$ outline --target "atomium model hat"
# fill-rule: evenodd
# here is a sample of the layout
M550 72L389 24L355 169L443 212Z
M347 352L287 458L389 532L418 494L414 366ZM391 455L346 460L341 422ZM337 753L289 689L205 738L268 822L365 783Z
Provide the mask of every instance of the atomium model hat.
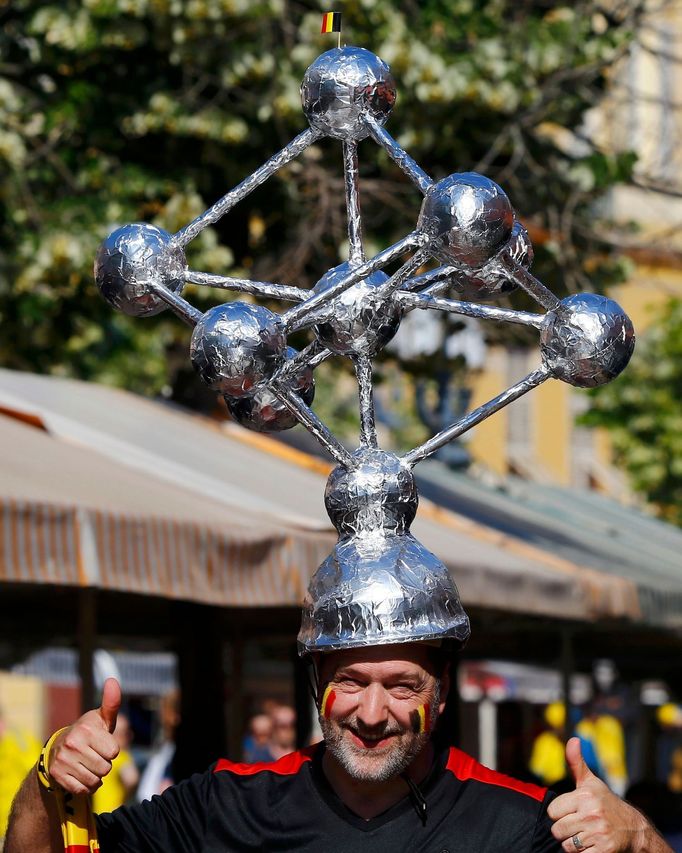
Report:
M459 649L465 644L470 634L469 620L462 606L457 589L446 566L412 536L408 534L400 536L371 537L340 541L314 575L305 598L298 644L299 654L304 654L387 644L400 644L421 641L448 641Z
M365 448L354 452L351 465L337 468L330 474L325 495L327 511L339 534L339 540L332 553L313 575L304 603L301 629L298 638L299 654L306 654L367 646L434 640L447 640L461 648L470 634L469 620L461 604L457 588L444 564L409 533L409 526L416 513L418 498L413 474L394 454L376 449Z
M469 622L448 568L409 533L419 503L412 469L417 463L545 381L557 379L578 387L593 387L612 380L626 367L635 345L631 320L613 300L586 292L560 300L530 272L534 248L504 190L484 174L457 171L435 182L384 129L396 102L396 85L387 64L366 49L346 45L323 53L306 71L301 88L302 105L309 127L175 235L149 224L137 223L117 228L99 247L94 274L103 297L115 308L132 316L149 317L168 307L193 328L189 357L202 380L223 396L231 414L242 426L259 431L281 431L300 422L338 463L327 484L324 502L340 539L312 578L305 600L298 643L300 654L393 643L444 641L460 647L469 636ZM397 333L404 315L413 310L433 310L488 322L508 322L528 326L538 333L540 355L536 370L400 457L380 449L374 419L372 360ZM189 270L184 247L270 177L324 137L338 140L342 148L348 229L348 260L326 272L310 290L287 284L254 281ZM423 197L412 233L370 258L366 257L359 196L358 140L370 139L383 148ZM360 448L351 454L313 411L314 369L329 357L347 357L353 363L359 390ZM268 307L245 301L231 301L200 312L181 295L186 283L234 291L270 300ZM483 303L520 287L541 307L542 314ZM289 337L307 332L312 339L299 353L290 346ZM271 308L274 299L295 303L279 314ZM399 266L389 277L384 269Z

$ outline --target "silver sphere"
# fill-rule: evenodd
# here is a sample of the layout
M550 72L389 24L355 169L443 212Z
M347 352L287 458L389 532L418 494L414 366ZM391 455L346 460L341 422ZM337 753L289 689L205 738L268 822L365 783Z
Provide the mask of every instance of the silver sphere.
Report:
M433 184L428 190L423 202L418 222L418 229L435 240L434 253L442 262L478 269L482 267L503 248L510 238L514 222L514 213L508 198L501 188L493 181L477 173L455 173Z
M513 261L526 269L530 269L534 259L534 249L527 230L519 220L515 220L508 246L506 247L506 251ZM501 292L508 292L517 287L514 283L507 281Z
M387 300L379 295L378 288L388 280L388 276L381 271L377 271L344 291L319 311L324 321L317 323L315 330L318 340L335 354L346 356L359 355L374 356L392 339L398 330L402 317L402 308L392 297ZM349 264L345 262L326 273L313 287L312 292L317 294L327 290L351 271Z
M388 534L384 536L342 538L312 577L304 602L301 627L298 637L298 650L301 655L332 650L422 641L440 640L460 649L466 642L470 633L469 619L462 606L457 588L446 566L411 535Z
M271 377L282 363L286 346L286 338L278 315L261 306L240 302L231 302L209 309L194 328L190 346L190 356L194 367L204 381L213 388L233 398L238 398L249 394L253 388Z
M283 431L293 427L299 422L266 384L257 388L253 394L236 399L225 396L227 407L234 419L241 425L249 429L259 432ZM308 406L313 402L315 390L313 371L309 365L303 365L293 378L288 380L287 384ZM293 348L287 347L285 355L286 360L290 360L299 353Z
M325 491L325 505L329 516L340 536L361 536L365 534L375 534L380 531L401 534L407 531L416 514L418 502L418 493L412 472L393 453L371 448L360 448L353 453L353 467L349 469L339 466L333 470L328 479Z
M577 387L592 387L604 384L618 376L627 365L634 349L635 337L631 320L616 302L606 297L589 293L579 293L564 299L556 310L548 312L544 320L541 332L541 350L543 362L557 378Z
M167 231L146 223L132 223L116 229L103 241L97 252L94 268L95 281L104 299L113 307L131 316L149 316L157 314L167 308L166 303L150 290L150 284L160 285L177 294L184 287L184 276L187 264L183 248L173 243L172 237Z
M470 301L489 299L512 292L517 289L516 283L510 280L507 274L494 263L490 263L474 274L461 275L453 285L460 296ZM517 219L513 227L511 236L505 250L514 261L528 270L533 262L534 252L527 230Z
M309 67L305 73L301 87L301 94L303 110L312 128L320 131L326 135L346 140L361 140L370 134L362 117L369 116L381 125L385 123L391 112L396 99L396 86L388 66L378 56L363 48L348 46L327 51L317 58Z

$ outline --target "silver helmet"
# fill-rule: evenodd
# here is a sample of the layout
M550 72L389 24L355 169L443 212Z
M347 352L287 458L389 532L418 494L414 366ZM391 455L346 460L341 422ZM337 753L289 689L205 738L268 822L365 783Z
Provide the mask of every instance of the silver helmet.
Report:
M329 477L325 494L326 509L340 536L332 553L319 567L311 580L304 603L298 648L301 655L319 652L378 645L440 640L462 647L470 635L469 620L462 606L457 589L446 566L409 533L409 526L415 515L418 501L417 490L411 470L395 454L371 448L362 448L353 454L353 466L336 468Z

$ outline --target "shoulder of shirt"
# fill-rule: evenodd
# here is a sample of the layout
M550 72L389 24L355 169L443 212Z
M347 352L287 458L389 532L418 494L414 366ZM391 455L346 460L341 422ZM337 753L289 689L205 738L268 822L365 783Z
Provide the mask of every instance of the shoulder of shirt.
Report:
M228 772L238 776L251 776L266 772L282 776L289 776L297 774L305 764L311 761L318 747L317 744L288 754L276 761L271 762L243 763L233 762L226 759L220 759L216 764L213 770L214 773Z
M488 768L477 761L472 757L455 747L450 747L446 766L446 770L451 772L459 781L476 781L481 783L514 791L539 802L545 798L548 789L531 783L526 783Z

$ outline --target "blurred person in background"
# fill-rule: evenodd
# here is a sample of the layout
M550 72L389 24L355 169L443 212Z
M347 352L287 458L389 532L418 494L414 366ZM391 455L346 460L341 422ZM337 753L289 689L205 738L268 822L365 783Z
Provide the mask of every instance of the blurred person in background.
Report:
M583 757L591 772L603 780L604 774L597 752L596 737L596 716L591 705L585 709L582 718L578 719L575 726L575 733L579 738L581 742L581 748Z
M658 776L664 780L669 790L676 794L682 794L682 706L670 702L662 705L657 709L656 718L661 730L658 746Z
M626 793L626 799L647 816L661 833L667 842L676 853L682 853L682 708L671 701L660 706L656 711L656 718L661 730L657 743L656 778L645 777L629 787Z
M594 743L602 772L602 777L613 791L623 797L628 784L628 772L627 768L625 726L634 722L636 715L631 693L627 686L620 681L618 671L613 661L609 659L597 659L593 665L592 677L594 689L592 704L594 724Z
M138 802L149 800L156 794L160 794L173 784L173 777L172 764L175 754L175 734L180 721L180 695L178 690L173 690L162 697L160 705L160 737L142 773L137 790L136 798Z
M41 750L41 743L27 730L9 726L0 710L0 847L6 831L10 809L13 799L27 773L36 762Z
M611 714L597 714L594 721L594 744L602 771L602 777L612 790L620 796L624 796L628 781L628 777L625 758L626 752L623 726L618 718Z
M271 747L271 740L274 728L273 719L267 714L261 713L253 716L249 722L248 733L244 740L243 749L244 761L250 763L271 762L274 758Z
M272 715L273 729L272 734L271 751L273 759L276 760L292 752L296 749L296 713L292 707L285 705L281 705L274 710Z
M563 736L566 719L566 710L563 702L554 702L547 705L544 714L545 721L549 728L538 735L533 744L529 767L534 776L547 786L552 786L566 776L565 745Z
M101 787L93 794L92 803L94 812L99 814L111 812L128 801L138 785L140 774L129 749L132 742L132 732L127 716L119 714L114 732L114 736L119 746L120 751L112 763L111 771L103 778Z

